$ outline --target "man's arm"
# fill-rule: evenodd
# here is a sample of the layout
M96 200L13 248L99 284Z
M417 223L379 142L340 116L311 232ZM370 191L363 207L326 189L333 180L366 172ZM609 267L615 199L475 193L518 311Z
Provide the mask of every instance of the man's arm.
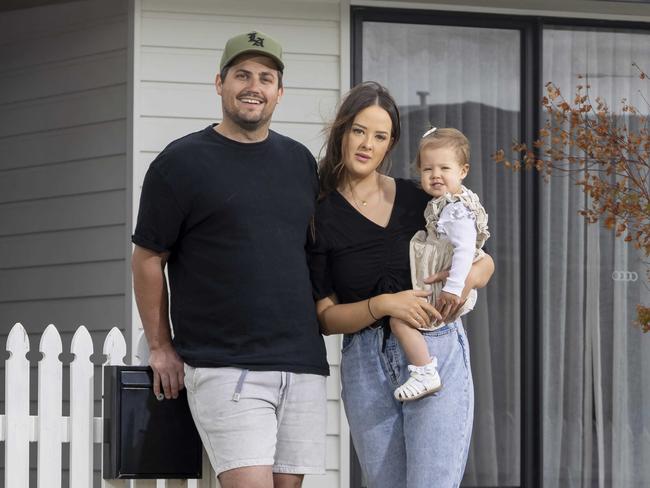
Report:
M184 364L173 347L168 316L168 293L164 270L169 253L159 253L136 245L132 257L132 265L134 288L136 302L150 349L149 363L153 371L154 383L153 387L156 397L161 399L161 384L165 399L178 398L178 391L184 387Z

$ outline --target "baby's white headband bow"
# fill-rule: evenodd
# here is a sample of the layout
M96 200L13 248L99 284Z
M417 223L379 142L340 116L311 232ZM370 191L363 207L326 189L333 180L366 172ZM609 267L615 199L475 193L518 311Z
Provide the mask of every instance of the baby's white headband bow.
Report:
M422 136L422 138L424 138L433 133L438 129L436 127L432 127L432 128L425 132Z

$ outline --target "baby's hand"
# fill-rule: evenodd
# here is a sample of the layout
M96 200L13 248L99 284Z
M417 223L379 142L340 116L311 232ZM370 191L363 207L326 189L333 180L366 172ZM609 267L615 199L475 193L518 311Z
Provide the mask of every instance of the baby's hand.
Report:
M437 298L435 307L442 315L443 319L446 319L451 311L456 309L462 302L462 298L458 296L451 293L442 291Z

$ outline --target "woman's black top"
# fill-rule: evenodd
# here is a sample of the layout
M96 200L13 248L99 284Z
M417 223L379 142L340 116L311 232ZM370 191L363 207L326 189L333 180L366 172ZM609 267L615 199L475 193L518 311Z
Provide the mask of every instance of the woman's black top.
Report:
M315 231L309 246L309 262L314 298L318 300L335 293L340 303L352 303L383 293L393 293L412 288L410 274L409 243L414 234L425 227L423 212L431 197L409 180L396 179L396 191L393 209L387 227L381 227L359 213L339 192L333 191L320 201L315 211Z

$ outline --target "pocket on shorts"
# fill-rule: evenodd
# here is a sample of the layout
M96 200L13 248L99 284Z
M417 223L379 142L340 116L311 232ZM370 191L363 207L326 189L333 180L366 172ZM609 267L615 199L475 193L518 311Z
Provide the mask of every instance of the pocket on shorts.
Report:
M237 387L237 381L241 374L241 370L234 368L192 368L191 388L187 393L191 393L194 409L198 418L210 418L214 415L219 415L227 413L234 403L232 400Z
M188 392L194 392L196 383L195 377L196 375L196 368L193 367L187 364L184 364L184 385Z
M358 337L358 333L353 333L355 334L345 334L342 341L342 347L341 352L342 354L349 350L354 344L356 341Z

